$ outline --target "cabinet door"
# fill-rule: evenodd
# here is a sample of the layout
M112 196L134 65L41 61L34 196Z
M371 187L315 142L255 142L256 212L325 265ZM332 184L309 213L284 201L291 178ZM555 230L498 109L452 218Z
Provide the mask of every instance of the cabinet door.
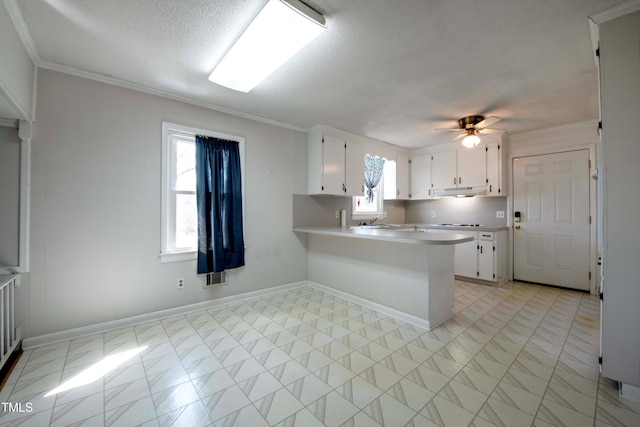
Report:
M431 169L432 189L438 189L453 188L457 187L457 157L456 150L450 150L432 154Z
M326 135L323 138L323 153L322 176L322 188L323 194L344 195L345 179L345 141L342 139Z
M478 257L477 255L478 251L477 246L478 244L476 240L470 242L462 243L455 245L455 262L454 271L456 275L461 276L474 278L477 277L477 263ZM457 231L452 231L453 233L457 233Z
M501 167L500 155L501 155L498 143L489 143L487 146L487 196L502 196Z
M396 155L396 198L401 200L405 200L409 199L410 187L410 183L409 158L408 154L399 152Z
M457 151L457 165L458 187L473 187L486 186L487 180L486 146L480 145L473 148L462 148Z
M494 246L494 242L490 241L478 241L478 253L477 257L478 261L478 279L490 281L494 281L495 279Z
M350 196L360 196L364 194L364 146L358 141L346 141L345 153L343 152L346 158L345 175L345 188L342 194Z
M431 183L431 155L419 155L411 158L410 171L410 177L411 199L416 200L430 199L432 194Z

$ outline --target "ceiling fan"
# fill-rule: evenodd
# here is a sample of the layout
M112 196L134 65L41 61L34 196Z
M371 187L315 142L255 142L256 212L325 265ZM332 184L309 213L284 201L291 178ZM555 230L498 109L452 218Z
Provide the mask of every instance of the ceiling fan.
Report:
M458 128L441 128L436 130L452 131L461 132L461 134L457 137L453 141L463 138L462 144L466 147L472 148L477 145L480 141L478 134L482 133L487 134L500 134L504 132L504 129L488 129L489 126L501 120L501 118L493 116L487 117L473 115L464 117L458 120Z

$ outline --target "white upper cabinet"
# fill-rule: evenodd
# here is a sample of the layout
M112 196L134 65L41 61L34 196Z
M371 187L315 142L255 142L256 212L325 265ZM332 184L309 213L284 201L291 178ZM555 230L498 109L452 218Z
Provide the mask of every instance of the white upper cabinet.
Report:
M507 196L505 185L506 181L503 177L504 176L503 169L503 163L502 158L504 154L504 150L499 142L494 142L486 144L487 150L486 154L487 156L487 190L486 194L489 196Z
M309 133L308 142L308 194L336 195L345 196L361 195L364 178L364 155L362 149L362 144L358 141L348 141L342 138L326 134L315 128Z
M363 195L364 193L364 164L365 148L363 142L356 140L347 140L345 147L345 157L346 161L345 166L345 179L344 177L345 186L343 194L350 196Z
M405 200L410 199L410 170L409 157L408 153L400 152L396 152L396 199Z
M308 136L308 194L316 195L360 196L364 195L364 158L366 154L396 161L396 173L393 178L394 189L389 191L390 197L384 198L407 199L409 192L408 156L405 151L400 150L389 144L369 139L337 129L322 125L318 125L310 130Z
M434 189L441 189L461 187L480 187L486 185L487 175L486 148L483 144L473 148L463 148L432 153L432 183Z
M487 169L486 146L479 145L473 148L461 148L456 150L457 156L457 175L458 179L457 183L458 187L479 187L486 186L487 182Z
M431 155L431 171L432 189L438 189L453 188L457 187L457 155L456 150L450 150L446 151L436 152Z
M411 157L410 166L410 196L411 200L432 199L431 166L431 154L423 154L421 155L415 155Z
M345 194L345 177L346 165L345 161L346 157L346 141L342 139L326 135L322 136L322 181L321 192L324 194Z
M398 151L392 159L387 158L384 168L384 200L408 200L410 195L410 181L409 158L407 153Z

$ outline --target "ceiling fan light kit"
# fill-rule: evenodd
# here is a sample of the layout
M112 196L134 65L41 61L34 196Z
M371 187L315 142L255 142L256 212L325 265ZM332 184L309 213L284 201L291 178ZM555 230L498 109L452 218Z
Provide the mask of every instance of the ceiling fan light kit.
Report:
M467 134L462 141L463 146L467 147L468 148L472 148L478 145L480 141L480 138L476 135L474 130L470 129Z
M264 7L210 75L209 80L220 85L242 92L247 93L317 36L326 29L325 20L322 15L298 0L270 0Z
M501 120L499 117L492 116L485 119L485 117L477 115L473 115L464 117L458 120L458 128L435 129L440 130L462 132L462 135L460 135L453 140L463 138L462 143L464 147L472 148L476 146L480 143L480 138L477 134L484 133L499 133L503 130L495 129L485 129L489 126Z

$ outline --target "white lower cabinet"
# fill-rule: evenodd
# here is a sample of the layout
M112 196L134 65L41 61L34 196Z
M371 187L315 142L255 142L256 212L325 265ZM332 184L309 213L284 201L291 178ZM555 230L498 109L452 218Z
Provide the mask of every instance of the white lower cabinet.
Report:
M452 232L471 236L475 239L470 242L463 243L455 245L455 256L454 271L456 276L475 277L477 270L477 245L476 241L477 237L477 232L461 231L451 231Z
M436 229L428 229L428 232L443 233L451 233L462 234L473 237L473 241L455 245L455 260L454 269L455 275L464 278L480 279L484 281L501 283L507 280L507 254L506 252L507 236L506 230L490 231L448 230Z
M477 278L483 280L492 281L496 280L497 261L496 250L496 245L494 240L495 236L495 232L478 232L477 249Z

